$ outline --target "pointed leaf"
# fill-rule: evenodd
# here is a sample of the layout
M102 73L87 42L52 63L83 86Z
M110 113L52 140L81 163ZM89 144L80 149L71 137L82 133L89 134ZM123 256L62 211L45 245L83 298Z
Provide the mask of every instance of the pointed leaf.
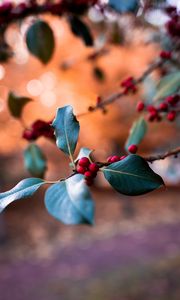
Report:
M69 18L69 19L71 30L74 34L75 35L81 38L86 46L93 46L93 38L91 34L90 30L86 24L80 19L76 16L73 16Z
M128 195L132 195L132 196L144 194L154 190L158 188L164 184L162 178L151 169L146 161L142 157L135 155L130 155L121 161L111 164L107 167L103 168L103 172L106 179L111 184L114 189L123 194Z
M65 154L69 155L72 161L73 161L72 157L75 150L78 139L79 133L79 123L73 113L73 110L71 106L66 106L62 108L58 108L56 116L52 124L52 125L55 129L56 142L59 149L61 149Z
M139 0L109 0L108 4L114 9L119 12L122 13L131 12L135 12L137 9L139 5Z
M162 99L166 97L175 93L180 87L180 71L179 71L167 75L163 77L160 81L157 86L157 92L154 97L154 101L156 101L160 99Z
M45 204L48 211L51 215L65 224L93 224L94 220L94 203L92 199L88 188L84 181L83 175L77 174L64 181L58 183L51 186L47 191L45 195Z
M21 97L17 96L12 92L10 92L8 96L8 107L10 112L12 116L16 118L20 118L22 114L24 106L29 102L33 100L32 99L27 97Z
M125 145L125 149L128 150L128 147L133 144L137 145L141 142L145 135L147 131L147 124L144 119L145 118L140 117L137 121L134 122L130 130L129 136L127 141Z
M42 179L36 178L29 178L21 181L12 189L6 192L2 193L0 193L0 212L2 212L6 207L8 205L13 202L13 201L32 196L37 190L41 185L45 184L45 183Z
M26 169L30 172L31 175L36 177L43 178L44 176L44 174L47 168L46 162L46 158L41 149L35 144L29 144L27 148L25 149L24 154L24 161Z
M91 153L94 151L88 148L84 147L82 148L81 148L79 153L76 159L75 160L76 163L80 158L85 157L86 157L90 159Z
M53 32L49 25L45 22L41 20L38 20L28 29L26 37L26 43L29 50L31 54L32 54L39 59L42 63L46 64L51 58L54 51L55 44Z

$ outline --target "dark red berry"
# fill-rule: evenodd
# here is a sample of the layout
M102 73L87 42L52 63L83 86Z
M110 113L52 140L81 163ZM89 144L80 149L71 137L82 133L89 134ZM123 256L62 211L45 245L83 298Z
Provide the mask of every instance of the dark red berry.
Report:
M88 168L91 172L98 172L99 168L99 166L95 163L91 163Z
M167 97L166 97L165 101L170 104L173 105L174 103L174 96L169 96Z
M164 102L159 105L159 110L163 111L167 111L168 109L168 104Z
M78 162L79 166L86 167L88 167L90 163L89 159L86 157L82 157Z
M152 112L156 112L157 111L155 107L153 105L149 105L147 108L147 110L151 113Z
M84 174L85 178L89 179L87 178L93 178L94 176L92 172L88 171L87 170Z
M78 173L83 174L86 172L86 168L85 168L81 166L77 166L77 169L76 169Z
M94 181L92 180L94 179L85 179L85 182L88 186L92 186Z
M176 112L174 111L172 111L167 114L167 119L170 121L174 121L176 117Z
M36 135L36 134L33 130L27 129L25 129L23 133L22 137L28 141L32 141L37 139L38 135Z
M143 102L141 101L140 101L137 103L136 110L139 112L143 111L145 106Z
M171 53L170 51L161 51L160 53L160 57L164 59L171 59L172 54Z
M135 154L136 153L138 149L137 145L133 144L128 147L128 151L133 154Z

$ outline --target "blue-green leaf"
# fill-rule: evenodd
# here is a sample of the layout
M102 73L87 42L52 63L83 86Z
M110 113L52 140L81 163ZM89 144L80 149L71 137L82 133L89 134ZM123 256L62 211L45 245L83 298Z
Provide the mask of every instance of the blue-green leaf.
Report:
M163 77L162 78L159 82L157 86L157 91L154 97L153 101L156 101L164 98L175 93L180 87L180 71L176 72L174 72Z
M130 155L121 161L111 164L107 167L103 168L103 172L106 179L112 186L116 190L121 193L127 195L132 195L132 196L144 194L158 188L164 184L162 178L151 169L146 161L142 157L135 155Z
M29 144L27 148L25 149L24 154L24 163L27 170L29 171L31 175L36 177L43 178L46 170L47 169L46 158L41 149L35 144Z
M147 131L147 124L144 119L145 118L141 117L136 121L134 122L130 130L129 136L125 145L125 149L128 150L128 147L133 144L137 145L141 142L145 135Z
M8 96L8 108L12 116L16 118L20 118L21 117L24 106L29 102L33 100L32 99L27 97L21 97L16 95L12 92L10 92Z
M42 63L46 64L51 58L54 51L55 44L53 32L49 25L44 21L40 20L38 20L28 29L26 37L26 43L29 50L31 54L32 54L39 59Z
M45 184L45 183L42 179L36 178L29 178L21 181L12 189L6 192L2 193L0 193L0 212L2 212L6 207L8 205L13 202L13 201L32 196L37 190L41 185Z
M84 181L83 175L77 174L64 181L62 181L51 186L47 191L45 195L45 204L48 211L51 215L65 224L94 224L94 203L92 199L88 188Z
M131 12L135 12L138 8L139 4L139 0L109 0L108 4L114 9L119 12L122 13Z
M71 159L72 162L73 160L73 156L76 146L78 140L79 132L79 123L73 113L73 110L71 106L64 106L66 107L58 108L56 116L52 124L55 130L56 141L58 148L62 150L65 154L69 155Z
M88 148L84 147L82 148L81 148L77 157L75 160L76 163L80 158L85 157L89 158L90 160L91 153L94 151Z

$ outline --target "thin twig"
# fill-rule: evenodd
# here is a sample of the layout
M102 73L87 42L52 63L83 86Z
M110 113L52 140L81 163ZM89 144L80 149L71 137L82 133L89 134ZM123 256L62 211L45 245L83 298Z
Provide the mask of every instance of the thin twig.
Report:
M146 161L151 162L158 160L162 160L170 156L172 156L177 157L180 152L180 147L178 147L174 149L166 152L164 154L160 154L155 156L145 157L144 158Z

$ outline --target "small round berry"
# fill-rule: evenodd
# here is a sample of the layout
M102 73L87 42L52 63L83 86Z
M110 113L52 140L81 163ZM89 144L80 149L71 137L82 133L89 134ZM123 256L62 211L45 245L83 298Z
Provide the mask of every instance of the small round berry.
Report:
M170 96L166 97L165 101L170 104L172 104L170 105L174 104L174 96Z
M92 172L88 171L87 170L84 174L85 178L90 179L88 178L93 178L94 176Z
M159 109L162 111L167 111L168 107L168 104L164 102L159 105Z
M172 111L167 114L167 119L170 121L174 121L176 116L176 112L174 111Z
M157 111L155 107L153 105L149 105L147 108L148 112L153 113L151 112L156 112Z
M160 53L160 57L164 59L171 59L172 53L169 51L161 51Z
M133 154L135 154L136 153L138 149L137 145L133 144L128 147L128 151Z
M113 156L109 156L107 159L107 163L108 161L110 163Z
M76 169L79 174L84 174L86 172L86 168L85 168L81 166L77 166L77 168Z
M118 156L112 156L111 161L112 163L116 162L120 160L120 157Z
M32 141L36 139L37 137L36 133L32 130L28 129L25 129L23 133L22 137L28 141Z
M82 157L81 160L80 158L78 162L79 166L85 167L88 167L90 163L89 159L86 157Z
M140 112L144 110L144 106L145 106L143 102L141 101L140 100L137 104L136 109L139 113Z
M99 166L95 163L91 163L88 168L91 172L98 172L99 170Z

